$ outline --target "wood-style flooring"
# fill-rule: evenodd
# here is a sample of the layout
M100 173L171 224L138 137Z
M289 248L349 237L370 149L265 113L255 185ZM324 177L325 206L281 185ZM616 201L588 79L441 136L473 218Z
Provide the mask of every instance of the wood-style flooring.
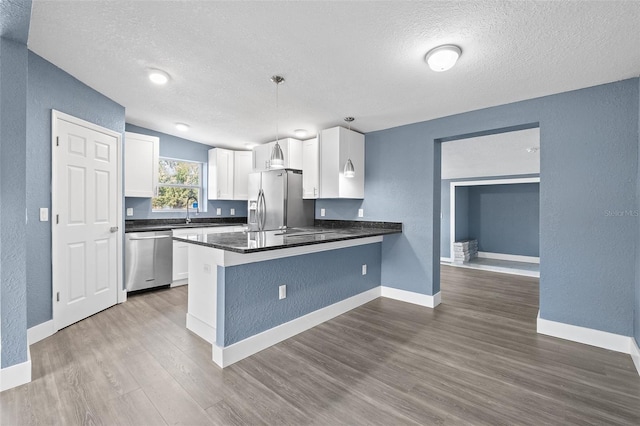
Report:
M376 300L222 370L211 361L211 346L185 329L186 286L129 297L128 301L73 325L32 346L33 382L0 394L1 425L162 425L166 424L275 425L421 425L444 424L503 425L640 424L640 380L630 356L536 334L538 279L442 266L442 303L436 310L382 298Z

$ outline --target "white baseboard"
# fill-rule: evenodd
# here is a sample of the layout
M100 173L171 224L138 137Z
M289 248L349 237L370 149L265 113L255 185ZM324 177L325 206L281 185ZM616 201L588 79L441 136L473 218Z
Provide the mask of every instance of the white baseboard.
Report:
M213 327L194 316L188 313L186 315L186 328L193 332L208 342L214 345L216 341L216 329Z
M440 304L441 300L441 294L439 292L434 295L427 295L394 288L391 287L381 286L381 296L414 304L431 308L434 308Z
M537 324L537 333L543 334L606 349L627 354L630 354L631 337L578 326L547 320L541 318L538 311Z
M184 278L186 279L175 280L171 283L170 288L186 285L188 284L188 278Z
M27 330L27 337L28 345L31 345L44 339L52 335L56 332L53 320L50 320L32 327Z
M440 257L440 262L444 262L449 263L453 262L453 259L450 257Z
M293 336L369 302L380 297L380 286L372 289L290 321L255 335L226 347L221 347L215 344L212 345L213 351L213 361L218 365L223 368L243 359Z
M635 366L638 373L640 376L640 349L635 339L631 337L630 348L630 353Z
M118 293L117 304L123 303L126 302L127 298L127 290L123 289L124 290L119 290Z
M483 252L479 251L478 253L478 257L481 258L495 259L512 261L530 263L535 263L540 264L540 258L538 257L518 255L505 254L501 253Z
M31 360L29 347L27 345L27 361L6 368L0 369L0 392L31 382Z

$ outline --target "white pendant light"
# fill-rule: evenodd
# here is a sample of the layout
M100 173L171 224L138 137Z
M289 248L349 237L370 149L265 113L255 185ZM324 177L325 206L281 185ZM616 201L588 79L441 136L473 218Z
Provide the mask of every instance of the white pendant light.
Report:
M355 177L355 170L352 162L350 158L350 145L348 141L347 142L348 154L348 158L345 164L344 169L344 177L348 178L352 178ZM348 128L350 132L350 130L351 122L355 120L355 118L353 117L345 117L344 119L348 124Z
M431 50L425 55L425 60L433 71L440 72L446 71L452 68L456 63L461 54L461 48L455 45L442 45Z
M283 152L279 144L278 111L278 87L286 80L282 77L277 75L271 76L271 81L276 84L276 143L273 148L271 153L270 160L270 167L274 169L284 169L284 157Z

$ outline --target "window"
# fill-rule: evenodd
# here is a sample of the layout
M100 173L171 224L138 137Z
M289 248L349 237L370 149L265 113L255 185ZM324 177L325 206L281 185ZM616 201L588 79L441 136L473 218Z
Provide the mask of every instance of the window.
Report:
M157 196L152 199L152 209L157 212L162 211L166 212L179 211L185 211L187 204L188 197L195 197L199 204L202 194L202 163L174 159L166 158L160 158L159 163L158 186ZM191 207L194 200L190 200Z

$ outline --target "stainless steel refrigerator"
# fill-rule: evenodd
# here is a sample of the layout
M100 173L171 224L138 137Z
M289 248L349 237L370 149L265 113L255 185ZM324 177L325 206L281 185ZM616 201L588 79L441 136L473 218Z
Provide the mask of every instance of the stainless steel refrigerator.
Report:
M302 170L280 169L261 172L249 173L248 227L250 231L260 231L284 229L293 227L312 226L314 221L314 200L303 200L302 193Z

